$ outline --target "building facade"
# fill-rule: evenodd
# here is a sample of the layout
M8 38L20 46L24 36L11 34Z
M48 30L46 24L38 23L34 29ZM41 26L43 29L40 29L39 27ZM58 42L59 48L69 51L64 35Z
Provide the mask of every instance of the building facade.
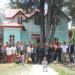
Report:
M17 43L15 42L20 41L24 42L28 44L30 40L32 43L36 43L38 41L39 43L40 39L40 25L36 25L35 22L35 17L36 13L37 12L33 11L29 13L25 13L20 9L12 9L9 11L10 12L6 14L5 18L6 22L1 24L0 27L0 42L2 42L7 43L5 42L12 43ZM62 15L58 24L56 28L55 34L55 38L58 38L60 42L61 41L65 41L68 42L68 21L66 16ZM45 27L47 23L46 19L47 21L47 16L45 19ZM46 31L45 32L46 35L47 28L45 28ZM40 22L40 19L39 20Z

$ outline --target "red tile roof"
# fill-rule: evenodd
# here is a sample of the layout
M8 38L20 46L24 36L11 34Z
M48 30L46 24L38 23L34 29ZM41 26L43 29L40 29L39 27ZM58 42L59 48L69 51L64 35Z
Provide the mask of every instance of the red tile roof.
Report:
M5 17L7 19L11 19L15 17L16 15L20 13L24 15L25 16L23 12L22 13L22 9L8 9L10 10L6 12Z
M23 30L27 30L26 29L23 25L16 23L4 23L0 25L0 28L22 28Z
M8 11L7 12L5 16L6 19L11 19L15 17L16 15L20 13L24 15L26 17L24 18L29 18L33 16L37 11L40 12L38 9L34 10L31 11L31 10L27 12L22 10L23 9L11 9ZM45 15L47 15L47 10L45 10Z

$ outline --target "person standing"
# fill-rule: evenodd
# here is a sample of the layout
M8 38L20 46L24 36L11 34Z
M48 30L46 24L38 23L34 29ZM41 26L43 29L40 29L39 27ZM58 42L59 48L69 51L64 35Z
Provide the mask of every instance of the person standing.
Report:
M40 59L41 61L42 63L42 61L45 56L45 48L43 44L42 43L40 50L41 48L41 54L40 52L41 56L40 57L42 58Z
M20 53L21 49L20 44L20 42L17 42L16 45L17 53Z
M34 45L31 45L31 53L32 63L33 61L33 55Z
M68 46L64 40L63 45L61 45L62 51L62 60L65 61L66 61L67 53Z
M49 63L52 62L52 45L51 42L48 50L48 54L49 56L48 61Z
M6 49L7 53L7 63L11 63L12 61L12 53L11 46L9 44Z
M13 44L11 48L12 52L12 61L15 62L16 54L16 50L17 50L15 45Z
M49 50L48 42L45 46L45 56L48 62L49 62L49 52L48 54Z
M23 51L21 53L21 62L24 66L25 61L25 57Z
M69 42L68 50L70 61L70 62L74 62L73 56L74 54L74 45L70 43Z
M36 63L36 51L37 45L34 45L33 54L33 63Z
M43 68L43 72L47 72L47 67L48 63L46 59L46 57L44 57L42 62Z
M62 62L61 61L62 49L60 46L60 42L57 47L58 58L58 62Z
M36 63L39 63L39 59L40 59L39 55L40 49L40 45L37 45L36 52Z
M7 54L6 50L6 46L3 45L2 47L3 53L3 63L6 63L6 58Z
M32 50L31 45L29 45L28 47L27 45L27 50L28 58L31 57L31 48Z
M53 45L52 50L53 48L53 60L56 61L57 57L57 45L54 41Z

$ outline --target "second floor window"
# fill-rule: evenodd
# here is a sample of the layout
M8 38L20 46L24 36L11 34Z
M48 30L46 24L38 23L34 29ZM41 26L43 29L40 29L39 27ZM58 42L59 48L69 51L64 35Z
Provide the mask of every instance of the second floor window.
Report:
M22 16L19 16L18 19L18 23L21 24L22 24Z

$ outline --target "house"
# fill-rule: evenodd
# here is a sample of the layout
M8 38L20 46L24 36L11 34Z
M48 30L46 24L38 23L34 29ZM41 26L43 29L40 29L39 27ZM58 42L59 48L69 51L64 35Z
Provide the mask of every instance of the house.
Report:
M39 43L40 39L40 25L38 25L40 24L36 25L35 20L35 15L37 15L37 12L36 11L32 11L30 10L27 12L23 11L20 9L12 9L10 10L9 10L7 14L5 16L5 23L4 21L1 25L0 23L0 42L2 42L6 43L7 42L12 43L16 43L17 41L21 41L27 43L28 44L30 40L32 43L36 43L38 41ZM67 16L63 13L62 12L62 16L59 17L61 17L59 22L56 28L55 35L55 37L59 39L60 41L64 41L68 42L68 20ZM47 21L47 17L45 17L45 27L47 23L46 19ZM46 9L45 16L47 14L47 10ZM47 27L46 30L47 32ZM40 19L39 20L40 22Z
M54 37L59 39L59 41L63 42L64 41L68 42L69 41L68 30L68 23L70 19L62 10L61 13L59 21L56 26L55 34ZM40 27L39 22L36 26L35 21L35 15L37 15L37 13L35 13L35 14L31 16L28 20L30 21L28 22L24 22L26 29L29 24L30 26L29 31L31 35L30 40L34 41L35 42L39 40L40 40ZM47 41L47 26L46 28L47 24L47 10L45 10L45 36ZM40 19L37 20L40 21Z
M16 43L18 41L22 41L27 43L32 40L30 39L32 38L33 39L37 38L37 39L41 37L39 37L40 33L40 29L39 26L35 25L34 25L32 17L35 13L35 11L32 11L32 13L29 9L30 13L24 12L20 9L10 9L10 11L9 9L5 15L5 21L4 22L0 24L0 42L2 42L7 43L5 42L12 43ZM27 20L28 22L29 23L26 22Z
M21 41L21 33L22 31L26 31L25 27L22 25L22 20L26 18L25 17L24 13L22 13L21 9L11 9L11 10L7 12L10 12L6 14L5 17L5 22L1 23L0 26L0 33L1 31L0 36L0 42L2 42L7 43L5 42L13 43L19 41Z

